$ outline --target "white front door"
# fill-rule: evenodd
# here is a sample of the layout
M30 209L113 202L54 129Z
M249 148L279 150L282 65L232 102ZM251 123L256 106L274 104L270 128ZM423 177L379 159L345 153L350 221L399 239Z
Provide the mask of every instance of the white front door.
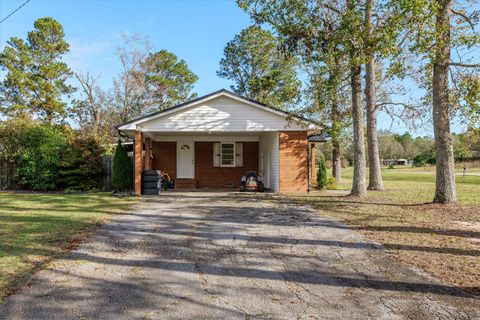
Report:
M177 141L177 178L194 178L194 142L191 141L187 142Z

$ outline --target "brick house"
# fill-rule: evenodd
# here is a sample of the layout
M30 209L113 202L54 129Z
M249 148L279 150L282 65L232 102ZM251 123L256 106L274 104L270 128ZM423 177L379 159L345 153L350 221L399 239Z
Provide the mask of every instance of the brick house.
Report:
M239 190L241 176L251 169L263 175L265 187L275 192L306 192L314 171L310 163L314 163L313 152L307 138L320 130L318 126L301 118L246 98L226 90L220 90L180 105L126 122L118 127L120 134L134 140L134 190L136 194L141 195L141 185L142 169L156 169L168 173L175 181L175 189L218 188L231 188Z

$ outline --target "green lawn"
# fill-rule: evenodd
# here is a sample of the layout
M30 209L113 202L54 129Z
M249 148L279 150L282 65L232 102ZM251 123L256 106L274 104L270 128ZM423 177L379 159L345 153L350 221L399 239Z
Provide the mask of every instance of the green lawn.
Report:
M302 202L307 201L315 207L320 214L339 219L357 229L371 239L384 245L386 249L392 256L417 266L444 281L458 286L468 291L480 294L480 213L480 176L457 177L457 191L459 204L454 206L445 206L431 203L435 188L435 176L421 173L403 173L385 169L383 173L386 191L369 191L367 198L360 199L347 196L351 186L352 168L344 169L343 179L337 191L316 191L307 196L297 196L296 199Z
M428 202L433 199L435 184L435 175L433 170L431 173L425 173L417 168L410 167L403 169L382 169L382 175L387 191L385 195L390 197L391 200L397 200L401 203L405 201L418 202ZM458 197L460 204L469 204L480 205L480 197L474 195L478 195L480 191L480 176L476 176L472 175L464 177L460 176L456 176L457 189ZM351 188L351 181L353 174L353 168L345 168L342 174L343 179L338 188L347 190ZM395 192L399 190L402 192ZM417 169L418 173L414 170Z
M53 258L63 254L66 250L74 248L94 227L99 225L113 214L119 214L126 211L135 202L137 198L117 198L105 193L89 194L26 194L0 193L0 300L26 280L35 271L47 263Z

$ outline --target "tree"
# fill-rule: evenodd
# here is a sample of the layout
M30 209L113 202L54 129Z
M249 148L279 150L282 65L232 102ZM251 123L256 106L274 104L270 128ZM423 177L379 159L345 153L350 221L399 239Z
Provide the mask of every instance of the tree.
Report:
M197 97L197 93L192 93L193 87L198 78L189 68L187 64L184 60L179 60L176 55L166 50L160 50L160 51L150 54L142 64L143 67L146 71L145 78L145 82L147 86L147 91L151 93L151 100L150 104L154 106L152 111L162 110L183 102L193 99Z
M340 44L335 39L337 30L339 29L339 14L332 10L324 10L318 20L323 22L321 26L323 34L318 43L312 41L309 46L299 51L302 58L302 64L308 76L308 83L305 92L305 96L309 106L301 111L307 112L307 117L316 119L324 125L324 130L331 139L332 151L332 174L339 183L341 180L341 162L342 148L345 146L344 141L345 129L351 126L350 91L348 82L345 76L348 72L348 59L343 55Z
M236 92L247 97L272 106L281 108L285 108L297 101L300 94L301 84L297 77L296 67L298 62L296 57L280 50L280 41L270 31L264 30L257 26L251 26L243 30L230 41L226 46L224 50L224 56L220 62L220 68L217 75L223 78L232 80L236 83L231 87Z
M117 55L121 64L121 71L113 80L112 102L117 118L116 123L122 123L146 113L151 106L146 104L145 101L150 101L151 97L147 96L148 95L145 76L146 72L143 67L143 63L147 58L151 50L151 47L148 41L138 35L129 36L123 34L124 45L117 48Z
M80 133L84 136L92 137L102 143L110 143L116 135L114 128L115 124L112 115L113 111L110 105L111 100L106 92L103 91L97 83L100 76L95 77L88 73L84 74L74 73L75 77L80 85L81 89L81 96L73 100L68 110L71 119L77 123L80 127Z
M112 186L120 191L131 189L132 185L132 177L133 173L132 168L132 163L123 144L119 139L116 149L114 157L113 168L112 182Z
M67 65L61 61L62 56L69 51L69 45L64 39L63 26L52 18L46 17L35 21L34 30L29 32L26 41L15 37L11 38L0 55L0 65L7 73L0 86L0 111L7 116L12 116L20 114L33 114L51 123L63 116L66 103L62 101L62 96L73 92L73 88L67 84L67 80L71 76L71 72Z
M22 127L17 144L18 153L15 162L15 176L20 187L25 189L43 191L57 189L57 181L59 173L58 166L60 159L60 150L64 150L67 144L67 141L70 134L68 130L60 126L53 126L49 124L32 123L30 126Z
M453 148L450 134L449 91L449 74L450 52L451 41L450 36L450 0L435 1L439 6L436 13L435 40L435 51L433 61L432 94L433 104L433 116L436 152L436 186L434 202L447 203L454 203L457 201L455 184L455 173Z
M117 49L117 55L120 61L122 69L115 79L112 97L112 101L119 123L125 122L131 119L150 112L162 110L175 104L183 102L197 96L192 91L194 83L199 79L189 68L184 60L179 60L174 54L164 50L152 53L152 49L148 41L138 35L130 36L124 35L124 45Z
M60 151L58 186L69 190L89 191L97 189L103 172L101 160L101 156L104 150L99 143L94 137L87 137L77 136L68 142L68 146Z
M376 94L375 90L376 64L375 53L372 47L367 45L367 54L369 54L366 65L366 77L365 99L367 115L367 138L368 152L369 174L369 180L368 189L373 190L383 190L384 188L381 172L381 165L378 147L377 126L377 117ZM365 23L365 34L367 38L367 44L372 38L372 22L373 0L366 0L364 25Z
M358 34L361 30L361 18L356 7L356 0L348 0L346 13L344 16L343 29L345 36L343 40L349 54L350 75L352 100L353 139L354 157L354 171L351 195L361 197L366 196L366 164L364 138L364 124L361 87L361 77L362 49L363 49L361 36Z
M361 48L354 48L352 45L362 41L361 29L358 24L359 20L357 10L350 10L348 14L344 14L345 9L342 4L334 1L305 1L277 0L273 1L261 0L237 0L238 5L243 9L259 24L269 23L281 38L283 44L288 52L294 52L301 55L308 63L313 62L327 65L327 67L319 68L323 72L315 78L320 79L325 75L331 79L334 85L330 86L329 94L332 98L341 86L344 74L340 71L341 79L335 76L335 67L333 61L342 62L336 65L340 69L345 60L352 71L355 67L355 80L351 91L352 101L355 105L355 113L352 109L352 116L357 117L362 116L354 121L357 150L355 159L356 167L352 195L361 196L366 195L365 156L363 141L363 122L361 99L360 66L362 62L358 59ZM341 130L341 123L345 123L337 110L338 103L331 103L332 127L336 137L340 136ZM336 154L336 164L339 164L340 147L337 142L335 150ZM340 166L335 165L335 176L339 175ZM332 14L335 18L331 18Z
M466 113L472 112L478 114L478 102L480 98L480 76L466 74L463 68L475 68L479 70L480 64L464 62L465 56L472 48L480 43L480 36L474 27L478 24L479 14L467 4L454 3L450 0L423 1L417 0L400 0L392 3L395 9L403 13L404 19L403 23L409 28L411 49L427 62L426 65L421 66L425 71L423 81L429 95L431 95L427 101L432 103L432 114L435 140L436 158L436 182L435 195L433 201L446 204L455 203L457 199L456 194L454 164L454 157L450 127L450 117L457 112ZM455 58L461 61L453 61L451 53L452 46L455 50ZM463 103L459 97L464 97ZM469 11L473 11L470 15Z
M319 156L319 169L317 173L317 185L319 189L323 189L326 188L327 184L327 168L326 164L325 159L322 153L320 153Z

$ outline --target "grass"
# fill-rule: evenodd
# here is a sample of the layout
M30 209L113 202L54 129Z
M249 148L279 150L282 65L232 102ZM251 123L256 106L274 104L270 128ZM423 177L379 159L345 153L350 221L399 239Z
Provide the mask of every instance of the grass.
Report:
M32 194L0 193L0 301L28 279L32 273L39 269L54 258L60 256L67 250L75 248L95 227L103 223L113 214L119 214L126 211L130 205L134 203L135 198L116 198L107 193L87 194Z
M469 292L480 294L480 176L457 177L457 189L459 204L451 206L431 204L435 188L434 175L428 175L411 173L407 174L385 170L384 174L386 191L369 191L366 199L350 198L346 189L350 189L352 170L345 170L343 182L339 185L342 190L332 191L316 191L307 196L296 198L302 201L308 201L318 210L320 214L337 218L354 227L369 238L384 245L387 252L399 259L421 268L440 280L457 286Z

